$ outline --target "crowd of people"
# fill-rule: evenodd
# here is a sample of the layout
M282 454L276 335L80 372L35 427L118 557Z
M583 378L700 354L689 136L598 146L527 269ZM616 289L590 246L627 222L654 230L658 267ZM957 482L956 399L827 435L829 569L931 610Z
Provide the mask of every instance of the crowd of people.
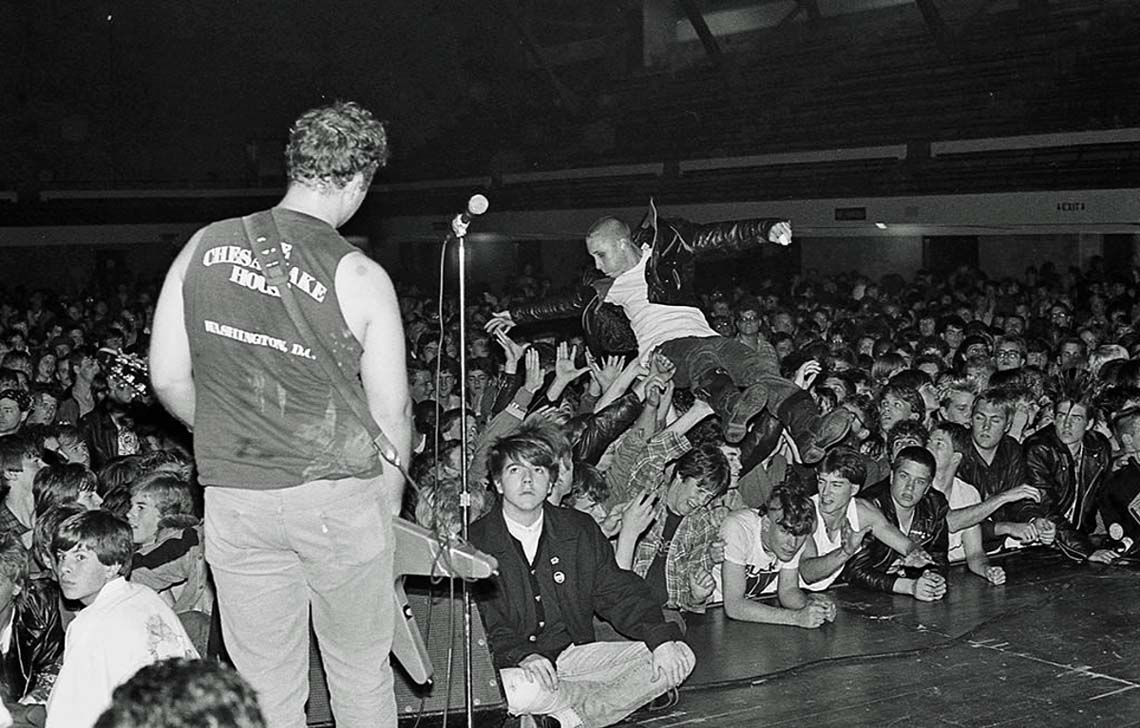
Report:
M1109 563L1134 553L1140 532L1140 364L1140 333L1133 330L1135 280L1106 275L1094 260L1087 270L1028 269L1024 280L990 280L968 269L944 278L921 272L914 280L808 275L784 289L768 280L702 292L695 310L713 333L772 360L778 378L810 398L827 437L796 438L785 411L755 402L743 436L725 437L733 416L694 375L680 387L674 352L603 349L576 323L546 325L525 310L549 284L528 274L468 309L466 403L459 397L458 311L411 287L400 288L416 436L411 472L420 487L406 491L403 516L451 536L462 532L461 473L468 475L472 542L498 558L501 572L482 608L495 658L516 713L555 715L566 725L611 723L653 699L664 701L694 666L684 639L685 616L722 602L728 618L815 628L834 619L838 607L826 590L837 582L935 601L954 588L947 567L964 561L967 572L998 586L1007 578L989 556L1007 549L1052 548L1078 561ZM154 292L121 286L113 295L74 301L43 290L0 308L0 476L5 490L0 547L8 635L4 653L4 703L18 716L51 704L48 725L75 725L92 695L98 708L118 681L97 677L109 649L126 675L159 657L217 655L211 583L203 557L202 508L186 431L159 408L148 389L145 357ZM541 516L557 532L597 534L588 544L536 561L537 551L560 548L523 532ZM520 596L546 596L544 576L573 582L578 602L556 604L556 613L519 607ZM105 639L119 618L162 625L148 645ZM624 687L617 697L573 686L576 678L597 685L601 664L606 682ZM646 661L630 660L632 645L648 651Z
M685 616L721 603L729 619L817 628L835 618L838 606L827 590L837 583L934 602L954 588L949 565L963 563L953 578L1005 584L1006 571L990 557L1015 549L1054 549L1076 562L1130 564L1140 540L1140 374L1135 273L1107 274L1098 258L1083 269L1029 268L1022 279L990 280L979 270L873 281L858 275L796 277L786 287L769 280L725 284L696 294L680 332L713 347L708 373L693 377L694 358L674 347L680 305L623 304L613 291L648 279L659 264L663 220L652 237L602 220L586 237L598 271L561 294L527 272L497 296L487 292L467 311L466 402L459 397L459 312L411 288L401 295L417 436L413 469L421 487L406 498L404 516L453 534L462 531L461 473L469 478L471 541L507 564L480 604L512 713L555 717L562 726L609 724L647 703L666 704L693 657L656 656L661 645L683 644ZM656 673L624 654L619 675L607 653L584 656L581 646L625 637L641 645ZM753 398L739 433L739 408L725 407L716 376L743 402L757 380L772 396ZM712 225L682 231L699 255L703 236L721 242ZM626 313L629 327L598 320L598 309L610 303ZM566 613L570 609L601 617L585 635ZM762 379L737 374L740 359L769 373ZM636 598L620 589L632 574L644 582ZM584 552L595 559L588 578L580 572ZM571 544L563 531L591 532ZM570 510L582 511L596 525L588 528ZM779 242L764 231L754 245ZM629 255L625 265L612 265L612 255Z
M290 132L290 190L274 210L203 227L179 254L161 291L126 281L82 299L49 291L15 292L0 306L0 725L118 728L205 724L204 710L224 725L282 728L304 724L310 615L320 642L338 725L395 724L389 662L394 616L392 518L396 512L446 538L462 533L498 561L498 572L475 589L509 712L525 725L602 726L672 703L697 660L686 641L687 617L722 603L728 619L816 628L834 620L840 606L827 590L838 583L935 602L966 578L1000 587L1008 577L993 555L1015 549L1051 549L1091 565L1132 563L1140 540L1140 313L1136 271L1108 273L1097 258L1084 269L1029 268L1022 279L989 280L977 269L873 281L857 274L696 284L700 258L793 243L791 222L775 219L696 223L661 216L653 205L639 226L603 217L584 236L593 269L561 293L526 269L502 292L485 291L467 309L395 281L334 232L357 211L388 151L384 127L357 104L339 103L303 114ZM326 363L315 341L295 339L304 315L331 341ZM286 313L277 301L294 287L307 313ZM390 436L378 459L369 440L376 424ZM402 489L402 462L416 487ZM231 657L242 677L216 663Z

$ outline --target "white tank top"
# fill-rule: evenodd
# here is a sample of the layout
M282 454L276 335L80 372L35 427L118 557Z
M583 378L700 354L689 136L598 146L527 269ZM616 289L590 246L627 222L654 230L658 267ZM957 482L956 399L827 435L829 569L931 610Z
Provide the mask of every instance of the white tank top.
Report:
M832 539L820 514L820 496L816 494L810 497L816 509L816 526L812 536L818 555L825 555L840 547L843 537L841 528ZM852 497L847 506L845 517L852 531L858 531L860 526L855 497ZM841 567L833 574L821 580L808 585L801 580L801 587L814 591L824 590L834 582L842 571Z

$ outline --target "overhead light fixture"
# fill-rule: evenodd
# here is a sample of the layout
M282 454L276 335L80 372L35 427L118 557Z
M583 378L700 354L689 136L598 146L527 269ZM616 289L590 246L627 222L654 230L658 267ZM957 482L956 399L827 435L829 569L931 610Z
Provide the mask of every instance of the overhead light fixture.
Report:
M886 230L889 226L885 223L880 221L875 223L875 225L878 229L882 230Z

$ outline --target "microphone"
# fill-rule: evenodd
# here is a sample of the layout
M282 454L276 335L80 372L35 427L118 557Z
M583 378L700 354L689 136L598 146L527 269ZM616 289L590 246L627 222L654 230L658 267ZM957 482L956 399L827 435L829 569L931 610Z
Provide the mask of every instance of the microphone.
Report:
M449 237L454 238L461 238L466 236L468 226L474 217L484 214L489 207L489 201L483 194L476 194L469 198L466 208L467 209L455 216L451 224L451 232Z
M474 217L484 214L489 209L489 202L486 196L479 194L475 194L468 200L466 210L458 216L459 221L465 225L469 224Z

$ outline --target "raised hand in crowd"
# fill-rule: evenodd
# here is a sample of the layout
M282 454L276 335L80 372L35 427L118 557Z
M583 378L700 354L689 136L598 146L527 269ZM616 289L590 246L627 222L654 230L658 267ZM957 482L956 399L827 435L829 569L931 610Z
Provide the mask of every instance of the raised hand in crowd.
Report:
M778 245L787 246L791 244L792 240L792 227L790 222L785 221L776 224L770 230L768 236L769 241Z
M523 386L525 389L533 394L538 392L542 387L544 383L544 373L541 368L539 355L537 350L533 348L527 348L525 355L525 378Z
M514 374L517 370L518 363L522 358L528 347L519 344L512 339L503 331L497 331L494 335L497 342L504 352L505 360L503 371L508 374Z
M659 351L655 350L649 360L649 374L659 376L662 380L667 381L671 380L677 367L673 361Z
M619 377L625 365L624 357L617 355L611 355L604 358L600 364L591 351L587 348L585 354L587 364L590 370L591 380L591 389L597 388L596 394L599 395L607 390Z
M494 313L484 326L485 330L490 334L505 333L516 325L509 311L500 311Z
M805 390L810 389L812 385L822 370L822 366L820 362L813 359L806 361L796 370L793 381L798 387Z

